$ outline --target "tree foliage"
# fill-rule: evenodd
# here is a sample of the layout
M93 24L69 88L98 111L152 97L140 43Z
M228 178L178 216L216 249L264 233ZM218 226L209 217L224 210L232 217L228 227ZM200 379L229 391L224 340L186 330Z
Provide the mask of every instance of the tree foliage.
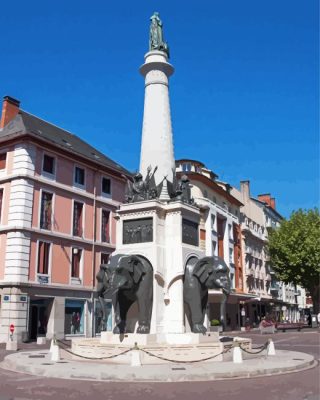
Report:
M269 238L268 249L272 266L279 279L287 283L298 284L309 291L313 301L314 312L319 312L320 270L320 219L319 210L317 208L310 210L300 210L293 212L288 220L284 220L278 229L269 231Z

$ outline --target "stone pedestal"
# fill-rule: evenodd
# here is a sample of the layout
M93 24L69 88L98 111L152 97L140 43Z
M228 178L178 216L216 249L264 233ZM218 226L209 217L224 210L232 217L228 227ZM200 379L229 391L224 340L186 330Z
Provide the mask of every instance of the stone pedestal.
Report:
M136 344L142 346L153 344L157 343L157 334L114 334L111 332L101 332L100 343L103 344L107 344L127 346L133 346Z
M185 267L189 260L195 257L200 258L205 255L199 247L199 227L200 213L198 208L178 201L168 203L157 200L149 200L140 202L121 205L118 211L116 254L137 254L143 256L152 264L154 276L153 293L153 306L150 333L155 334L163 333L168 334L180 334L186 332L183 298L183 279ZM135 235L131 227L138 227L139 231L147 225L153 232L146 238L142 235Z
M129 346L133 346L136 344L141 346L145 346L158 344L181 345L191 345L219 343L219 335L216 333L207 333L206 335L190 333L182 333L144 334L114 334L110 332L101 332L100 343L103 344Z

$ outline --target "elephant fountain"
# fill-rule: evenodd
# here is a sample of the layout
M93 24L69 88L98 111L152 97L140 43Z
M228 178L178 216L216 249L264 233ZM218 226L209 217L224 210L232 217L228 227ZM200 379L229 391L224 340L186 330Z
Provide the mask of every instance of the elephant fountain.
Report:
M203 324L204 320L205 312L208 300L208 289L223 289L224 298L221 309L221 314L223 317L226 299L226 295L230 293L231 287L231 283L229 275L229 269L224 260L216 256L212 257L205 257L188 264L185 271L183 290L184 303L189 312L189 320L192 332L205 334L207 330Z
M139 311L137 333L146 334L150 332L150 327L153 298L153 270L151 265L144 257L137 255L130 255L118 254L110 258L107 265L101 265L100 270L96 276L98 283L97 291L103 312L103 325L107 318L104 305L104 299L112 299L115 317L115 325L113 333L125 333L127 314L129 309L133 303L137 302Z

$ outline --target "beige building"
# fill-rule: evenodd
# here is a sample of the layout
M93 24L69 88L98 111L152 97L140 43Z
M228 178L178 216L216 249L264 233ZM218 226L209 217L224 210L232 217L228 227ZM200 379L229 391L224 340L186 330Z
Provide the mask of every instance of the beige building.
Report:
M191 190L191 194L195 202L200 208L201 212L200 229L200 245L205 252L207 256L218 256L222 258L229 267L232 284L232 292L228 298L226 310L226 329L231 330L238 329L241 325L241 302L245 299L252 297L245 294L243 263L240 226L240 209L242 202L230 193L231 186L221 187L216 180L217 176L202 163L198 161L186 159L176 160L176 169L178 178L185 174L188 178L192 186ZM221 292L209 289L208 320L219 319L220 312Z
M244 286L246 292L254 296L251 300L246 301L245 314L246 318L249 318L250 324L254 325L258 325L262 317L266 315L269 310L272 298L270 290L271 286L271 276L267 260L267 256L265 251L265 247L267 240L267 233L264 212L251 197L250 192L250 181L240 181L240 191L235 188L231 188L231 194L244 204L241 208L241 224L244 272L245 273Z

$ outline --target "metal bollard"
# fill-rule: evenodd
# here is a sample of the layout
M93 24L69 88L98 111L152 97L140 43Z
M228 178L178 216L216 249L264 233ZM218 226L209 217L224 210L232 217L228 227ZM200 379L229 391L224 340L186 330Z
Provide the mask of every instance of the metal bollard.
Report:
M233 353L233 363L243 363L242 354L239 343L235 342L234 344Z
M276 355L274 343L272 339L270 337L268 340L267 352L267 356L272 356Z

